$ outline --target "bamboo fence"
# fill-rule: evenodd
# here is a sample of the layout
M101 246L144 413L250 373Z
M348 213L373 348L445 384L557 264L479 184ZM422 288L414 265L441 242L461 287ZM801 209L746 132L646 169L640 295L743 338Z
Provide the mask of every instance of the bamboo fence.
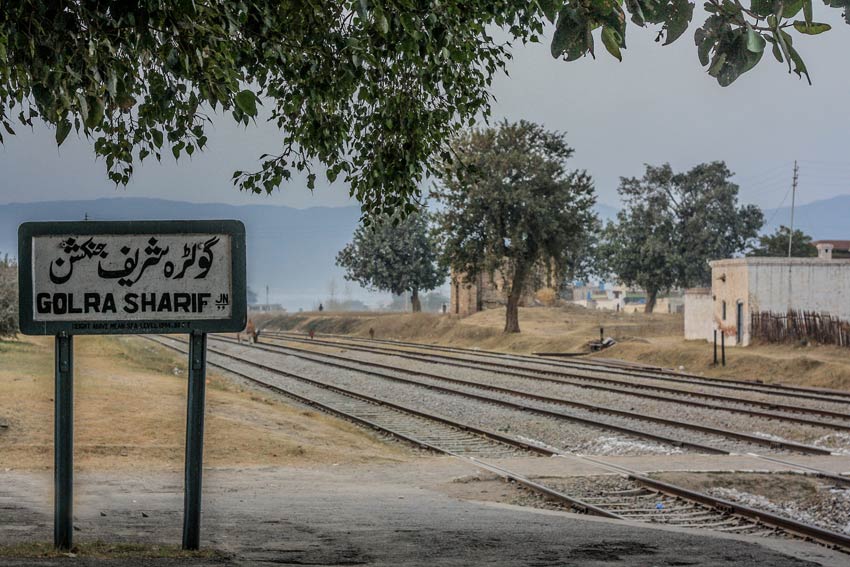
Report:
M829 314L806 311L798 311L790 310L786 313L760 312L752 313L750 334L752 338L772 343L779 343L807 341L823 344L850 347L850 322L842 320Z

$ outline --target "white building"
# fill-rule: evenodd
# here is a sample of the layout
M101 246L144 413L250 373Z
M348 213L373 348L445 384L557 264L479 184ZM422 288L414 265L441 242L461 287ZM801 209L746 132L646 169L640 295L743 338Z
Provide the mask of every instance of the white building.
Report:
M711 342L715 328L726 335L726 344L745 346L750 343L750 327L752 315L756 313L785 313L790 310L824 313L850 322L850 260L831 258L832 246L819 246L819 258L796 258L752 257L720 260L709 262L713 273L710 297L704 290L689 290L685 297L685 339L705 338Z

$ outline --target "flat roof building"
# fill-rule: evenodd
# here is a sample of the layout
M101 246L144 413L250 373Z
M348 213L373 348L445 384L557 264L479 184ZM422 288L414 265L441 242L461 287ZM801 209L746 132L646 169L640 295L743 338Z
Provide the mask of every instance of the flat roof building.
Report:
M691 294L702 315L688 314L688 295L686 295L686 321L690 322L686 338L704 337L710 341L715 329L726 335L726 344L744 346L750 344L753 335L751 326L755 316L782 315L790 312L823 314L845 322L850 321L850 260L835 259L825 247L819 258L805 258L750 257L709 261L712 273L710 318L705 316L708 311L704 292Z

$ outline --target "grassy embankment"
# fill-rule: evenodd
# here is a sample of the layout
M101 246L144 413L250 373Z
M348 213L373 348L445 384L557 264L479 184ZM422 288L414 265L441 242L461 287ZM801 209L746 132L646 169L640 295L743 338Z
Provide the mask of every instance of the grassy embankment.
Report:
M692 373L850 390L850 349L825 346L767 345L727 349L727 367L715 368L712 364L712 345L702 341L684 341L683 336L683 316L679 314L628 314L591 310L576 306L550 308L525 308L520 311L521 334L503 335L504 309L488 310L463 319L436 314L366 313L307 313L259 316L258 323L274 328L306 332L311 328L320 333L336 333L367 337L370 327L376 331L376 338L407 340L452 346L472 347L516 353L585 351L587 342L598 338L600 325L606 335L618 340L618 345L592 356L614 358L677 369Z
M144 340L131 337L79 337L75 339L75 466L77 470L131 469L179 469L183 467L186 405L186 357ZM274 465L308 467L331 463L381 462L405 459L404 449L386 445L357 427L319 413L287 405L258 390L243 390L211 369L208 375L204 465L213 467ZM53 466L53 338L27 337L17 341L0 341L0 469L47 469Z

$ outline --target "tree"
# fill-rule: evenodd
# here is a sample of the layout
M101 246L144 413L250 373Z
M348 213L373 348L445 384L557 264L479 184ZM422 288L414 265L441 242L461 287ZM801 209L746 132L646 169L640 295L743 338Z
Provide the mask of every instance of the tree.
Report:
M505 333L519 332L518 307L526 283L537 265L558 272L555 281L560 281L576 251L583 246L596 218L592 210L595 200L592 180L586 172L569 171L565 164L574 151L565 141L563 134L544 130L541 126L528 122L510 123L506 121L493 128L477 129L461 134L451 145L456 158L444 162L441 172L441 185L434 193L444 206L437 216L447 263L456 271L469 279L481 273L500 271L506 280L507 302Z
M248 305L253 305L259 303L258 294L249 286L247 286L246 291L246 297Z
M0 337L17 335L18 327L18 289L17 282L18 276L17 265L6 256L0 262Z
M658 294L675 286L684 287L710 284L709 260L731 257L744 251L756 236L763 223L763 216L759 208L753 205L738 206L738 186L731 182L732 173L722 161L697 165L686 173L674 173L669 163L659 167L647 166L643 178L622 178L618 191L626 207L618 213L617 224L609 223L604 232L600 255L607 267L624 285L637 285L645 289L648 296L645 310L649 313L653 311Z
M410 292L413 312L421 311L419 292L435 289L444 282L447 274L446 269L438 264L435 243L429 232L427 213L410 214L405 219L385 218L368 226L361 226L356 229L352 240L337 256L336 263L346 270L345 278L367 288L390 292L397 295Z
M753 246L747 256L768 257L788 257L789 232L790 228L782 225L771 235L763 235L758 238L759 242L758 246ZM817 256L817 249L812 244L812 237L804 233L800 229L795 229L791 241L791 257L813 257Z
M363 0L164 2L5 2L0 13L0 122L5 133L13 134L15 123L31 126L36 119L52 126L59 146L73 130L93 140L95 154L103 158L111 181L127 185L138 162L171 154L176 158L204 149L213 115L248 125L261 114L281 129L280 147L261 156L258 170L234 173L233 180L243 191L270 192L290 179L294 171L306 171L309 188L315 184L314 162L324 167L330 182L342 175L367 214L383 215L413 211L423 177L435 174L446 143L458 129L489 113L489 85L510 57L510 42L538 41L550 23L554 24L551 55L570 61L595 53L594 44L599 38L610 53L621 60L628 21L621 0L541 0L530 2L503 0ZM802 76L807 70L792 41L792 33L819 34L830 28L813 20L812 0L781 2L753 0L747 9L737 0L707 0L708 18L695 35L700 62L724 86L758 63L769 43L775 57ZM691 23L694 5L690 0L625 0L633 25L658 25L666 45L681 37ZM850 0L825 0L827 6L843 9L850 24ZM493 30L505 29L507 40Z

